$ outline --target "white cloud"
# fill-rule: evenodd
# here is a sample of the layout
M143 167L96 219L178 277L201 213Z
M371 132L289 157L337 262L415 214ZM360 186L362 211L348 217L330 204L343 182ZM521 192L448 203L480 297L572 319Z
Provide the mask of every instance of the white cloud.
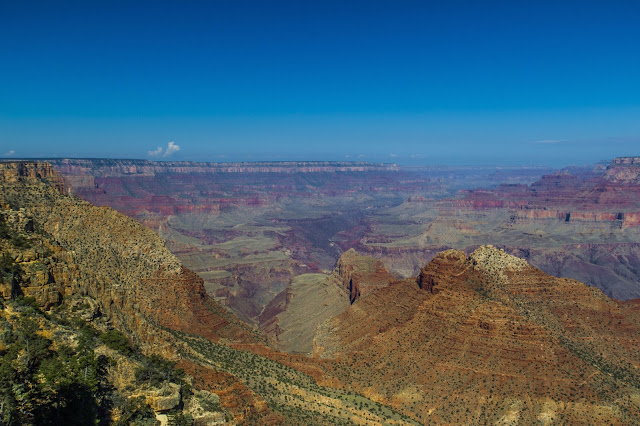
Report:
M9 157L14 155L15 153L15 151L13 150L11 150L7 152L2 155L4 157Z
M154 150L146 152L148 156L155 157L162 155L163 152L163 148L162 147L158 147Z
M172 155L180 150L180 146L174 143L174 141L170 141L165 149L159 146L154 150L147 151L147 155L151 157L167 157Z
M390 157L394 158L397 157L398 157L398 155L393 153L390 153L389 156Z
M565 142L565 140L547 139L543 140L539 140L532 143L541 144L555 144L563 142Z
M170 141L163 156L164 157L170 156L171 155L180 150L180 146L176 144L175 143L174 141Z

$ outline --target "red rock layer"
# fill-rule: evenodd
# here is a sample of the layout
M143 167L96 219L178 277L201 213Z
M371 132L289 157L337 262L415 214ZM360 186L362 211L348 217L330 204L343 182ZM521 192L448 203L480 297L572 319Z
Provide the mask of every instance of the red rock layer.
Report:
M367 257L357 254L352 248L340 256L333 273L349 295L350 301L352 303L359 299L380 288L388 285L394 278L387 270L383 263L379 260L371 257Z

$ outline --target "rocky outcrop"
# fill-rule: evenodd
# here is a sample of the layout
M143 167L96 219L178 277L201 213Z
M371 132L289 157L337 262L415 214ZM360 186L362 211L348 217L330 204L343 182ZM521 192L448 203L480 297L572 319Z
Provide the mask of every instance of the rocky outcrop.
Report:
M472 265L464 253L454 250L448 250L438 254L434 260L421 269L417 279L418 287L436 295L439 291L438 284L452 276L458 275ZM441 268L445 264L447 268Z
M394 278L387 270L383 263L379 260L375 258L357 254L354 249L350 249L341 255L332 274L349 296L349 300L352 305L357 300L380 288L388 285Z
M25 181L29 182L42 181L48 182L51 186L60 191L64 190L63 180L50 163L32 162L17 162L12 161L8 162L0 162L0 182L5 182L11 184Z
M614 159L611 164L607 168L605 178L611 181L618 183L634 184L636 185L640 184L640 157L620 157Z
M619 166L633 166L640 167L640 157L635 156L637 157L618 157L613 159L609 168Z
M176 408L181 401L180 390L180 386L174 383L166 382L157 388L148 388L142 389L137 393L132 395L133 399L140 396L144 397L147 404L156 412L165 412Z
M223 425L227 423L224 413L219 410L211 412L212 410L220 406L220 397L214 393L209 392L205 390L200 390L195 392L194 393L194 397L189 399L185 404L185 408L184 411L190 414L194 420L194 426L204 426Z

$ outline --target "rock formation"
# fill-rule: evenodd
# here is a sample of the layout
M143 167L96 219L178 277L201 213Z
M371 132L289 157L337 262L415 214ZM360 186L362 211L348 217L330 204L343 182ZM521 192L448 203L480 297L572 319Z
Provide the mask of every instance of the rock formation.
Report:
M169 248L184 264L204 279L207 293L246 321L260 323L259 317L269 303L289 285L293 278L301 274L322 272L331 269L342 252L357 246L370 228L367 218L373 213L400 204L405 198L425 205L470 185L507 183L516 184L531 183L550 169L530 168L465 168L431 167L423 169L403 169L392 164L353 162L280 162L234 163L161 162L138 160L85 159L52 159L52 163L64 178L69 191L95 205L107 205L157 231L166 239Z
M394 278L387 270L383 263L379 260L372 257L358 255L355 250L351 249L341 255L333 272L333 277L347 293L351 304L379 288L387 286Z
M220 303L229 307L246 321L253 321L270 301L297 275L320 272L333 266L345 242L331 239L335 234L357 225L363 214L361 210L401 202L400 187L435 194L444 192L443 186L424 177L415 176L411 179L395 165L357 162L283 162L237 163L159 162L138 160L58 159L51 162L64 178L69 191L95 205L106 205L134 218L160 233L173 253L189 268L204 278L206 291Z

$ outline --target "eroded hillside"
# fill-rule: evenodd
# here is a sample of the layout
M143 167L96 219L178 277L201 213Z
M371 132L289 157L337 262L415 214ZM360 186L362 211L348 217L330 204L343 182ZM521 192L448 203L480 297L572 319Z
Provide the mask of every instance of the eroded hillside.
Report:
M153 385L166 396L188 384L192 392L185 401L197 398L200 409L177 414L201 413L237 423L290 424L533 423L632 423L640 414L640 334L638 301L618 302L577 281L549 276L520 259L491 246L482 246L469 255L455 250L442 251L413 278L396 279L378 259L346 251L331 274L301 275L268 306L261 318L280 346L292 352L313 353L312 357L283 353L266 345L267 339L210 299L200 278L181 265L154 232L108 208L100 208L60 193L61 181L47 165L2 164L3 271L2 294L4 299L2 316L10 332L3 337L2 355L17 367L21 348L12 346L22 334L41 343L48 363L80 357L86 348L75 343L86 327L93 330L93 353L121 360L105 384L138 384L135 371L141 380L166 377ZM120 418L142 410L159 395L142 395L145 403L119 411ZM35 309L36 327L19 325L28 309ZM138 355L121 358L117 351L136 351ZM174 361L187 375L174 376ZM35 383L41 363L26 383ZM130 399L138 395L130 390L122 395ZM173 361L162 361L154 355L163 355ZM154 414L164 413L162 406L156 406Z
M552 277L530 266L523 260L491 246L482 246L469 255L453 250L443 251L423 268L417 278L393 281L357 301L341 314L325 321L315 334L314 347L316 356L337 361L336 376L340 381L379 401L388 403L426 423L468 424L487 423L529 424L536 423L600 423L629 424L640 416L640 327L637 321L637 303L613 301L595 289L573 280Z

